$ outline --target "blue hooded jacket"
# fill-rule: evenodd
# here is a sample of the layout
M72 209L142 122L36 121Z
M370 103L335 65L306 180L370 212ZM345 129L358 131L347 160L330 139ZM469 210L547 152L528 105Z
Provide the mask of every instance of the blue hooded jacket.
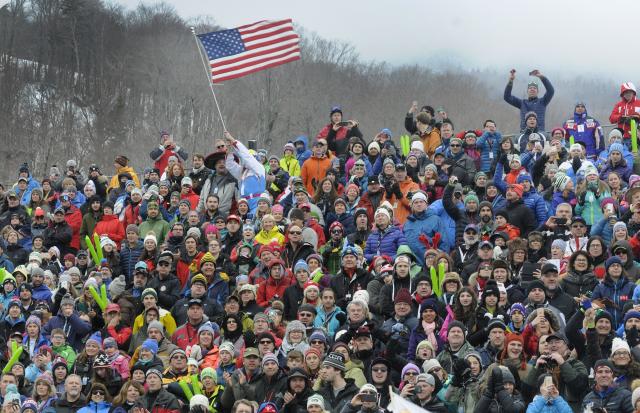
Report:
M444 221L438 215L434 210L428 209L422 213L409 215L404 225L403 230L407 243L411 249L420 265L424 266L424 255L426 251L426 246L418 238L423 234L432 239L436 232L441 234L441 238L440 245L449 245L447 238L449 229Z
M302 150L301 150L296 147L296 157L299 163L300 167L302 167L303 163L312 156L312 151L308 149L308 139L305 135L301 135L296 138L294 142L294 145L300 141L304 146Z
M574 112L573 118L566 121L563 127L567 132L568 134L566 141L570 141L569 136L573 136L576 143L581 143L585 144L587 156L594 159L604 148L604 133L599 122L592 117L588 116L586 109L585 112L580 114ZM599 135L598 149L596 149L596 130Z
M446 252L451 251L455 247L456 231L456 223L448 214L445 209L441 199L435 201L429 206L427 210L433 211L439 218L443 227L445 228L446 236L443 235L440 244L440 249ZM457 205L461 212L464 212L464 204L460 201Z

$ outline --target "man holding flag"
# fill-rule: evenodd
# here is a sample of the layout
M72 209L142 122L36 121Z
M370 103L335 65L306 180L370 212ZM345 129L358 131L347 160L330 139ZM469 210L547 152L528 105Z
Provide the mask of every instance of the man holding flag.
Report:
M256 210L259 196L265 191L266 185L266 174L264 166L251 154L244 144L234 139L232 135L226 130L224 135L229 147L240 160L238 163L234 157L227 155L226 162L227 169L239 183L240 196L247 200L251 213L254 214Z

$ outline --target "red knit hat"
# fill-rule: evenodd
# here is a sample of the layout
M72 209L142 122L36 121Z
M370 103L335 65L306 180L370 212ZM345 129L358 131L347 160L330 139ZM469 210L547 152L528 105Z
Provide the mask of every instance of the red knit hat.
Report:
M394 300L394 304L401 303L405 303L409 305L413 304L412 303L412 300L411 295L408 289L404 288L401 288L396 295Z
M511 184L510 186L509 184L509 189L513 191L517 194L519 198L522 198L524 190L523 186L520 184Z
M504 348L500 356L500 362L508 357L508 346L510 342L516 342L516 341L521 343L523 347L523 351L521 353L520 357L522 361L520 367L521 371L526 369L526 358L524 352L524 338L522 335L515 333L506 333Z

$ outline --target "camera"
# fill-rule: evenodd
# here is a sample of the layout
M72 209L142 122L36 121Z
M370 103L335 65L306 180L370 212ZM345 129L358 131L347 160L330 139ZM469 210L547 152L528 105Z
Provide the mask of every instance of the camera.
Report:
M565 218L556 218L556 220L555 221L558 226L566 226L567 222L567 219Z
M558 365L557 361L552 358L553 357L547 356L543 356L542 359L546 361L545 365L547 370L551 370L555 369Z
M422 392L423 390L422 386L418 385L417 384L414 388L414 394L416 394L416 395Z

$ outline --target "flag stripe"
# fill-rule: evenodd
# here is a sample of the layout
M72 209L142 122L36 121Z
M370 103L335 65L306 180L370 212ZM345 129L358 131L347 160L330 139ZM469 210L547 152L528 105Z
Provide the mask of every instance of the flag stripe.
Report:
M287 26L283 27L275 28L271 30L258 33L252 36L248 36L242 35L242 39L246 45L251 43L258 40L267 38L278 35L284 33L288 33L292 32L292 26L286 27Z
M236 64L212 67L216 74L221 74L236 70L242 69L246 67L253 66L261 63L270 61L271 60L275 60L288 55L294 52L299 53L300 49L296 46L295 46L283 51L271 54L264 56L258 56L249 60L242 61L242 64Z
M281 60L282 61L272 62L271 64L258 67L254 67L253 69L239 73L229 74L231 75L221 77L213 76L213 80L216 82L220 82L240 77L244 76L251 73L274 67L300 59L300 55L297 54L289 58Z
M247 50L258 50L261 48L272 45L277 44L281 42L293 39L299 40L299 36L295 33L291 33L281 37L267 41L262 41L264 42L257 43L254 45L245 46L246 51Z
M248 53L243 53L243 56L238 57L234 56L230 57L224 61L221 59L217 60L216 62L211 64L211 68L223 68L238 62L247 61L252 61L258 58L263 57L270 56L277 53L294 48L299 48L297 42L291 42L291 41L285 44L280 44L276 47L271 47L271 48L260 51Z
M253 24L237 28L241 34L250 33L267 28L272 27L283 24L291 24L293 20L289 19L283 20L274 20L266 21L268 20L258 22Z
M284 21L270 22L265 22L266 24L260 27L255 27L257 28L239 30L240 34L244 37L245 36L249 36L257 33L266 32L273 30L277 30L280 27L293 27L292 21Z
M213 82L218 82L231 79L300 59L300 38L294 31L292 19L284 19L282 20L265 20L231 29L199 35L198 36L208 56Z

